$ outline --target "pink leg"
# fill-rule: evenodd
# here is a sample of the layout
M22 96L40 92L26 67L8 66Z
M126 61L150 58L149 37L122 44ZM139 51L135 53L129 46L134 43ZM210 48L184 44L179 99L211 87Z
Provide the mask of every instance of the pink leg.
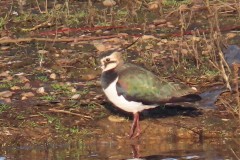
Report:
M134 118L133 123L131 128L129 137L132 138L138 137L140 135L141 129L140 131L139 117L139 113L137 112L138 113L134 113ZM133 136L135 132L136 128L137 130L137 132L135 136Z

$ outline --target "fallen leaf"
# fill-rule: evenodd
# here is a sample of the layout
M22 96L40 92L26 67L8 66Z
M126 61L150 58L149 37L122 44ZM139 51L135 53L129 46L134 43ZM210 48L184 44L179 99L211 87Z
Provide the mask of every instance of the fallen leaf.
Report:
M38 50L37 53L40 54L45 54L50 52L46 50L45 50Z
M148 9L151 10L155 10L159 8L158 2L152 2L148 4Z
M157 38L151 35L143 35L142 38L142 40L154 39L158 39Z
M26 97L26 98L35 96L34 93L30 92L26 92L21 94L22 97Z
M9 71L5 71L5 72L0 73L0 77L5 77L9 76Z
M80 96L80 94L76 94L72 96L71 99L78 99Z
M14 92L8 91L3 91L1 92L0 93L0 97L7 98L12 96Z
M155 19L157 20L153 20L153 22L155 25L164 24L168 21L165 19Z
M28 80L25 76L19 76L19 78L22 83L29 82L29 78Z
M11 87L11 90L20 90L20 87L18 86L15 86Z
M105 45L104 45L101 43L95 43L93 44L95 48L99 51L105 51L106 49Z

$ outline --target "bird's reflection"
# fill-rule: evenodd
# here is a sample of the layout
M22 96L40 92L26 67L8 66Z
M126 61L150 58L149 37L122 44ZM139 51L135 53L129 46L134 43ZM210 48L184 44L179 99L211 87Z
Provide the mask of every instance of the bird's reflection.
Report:
M198 155L188 155L180 156L176 156L177 153L172 153L172 154L176 154L172 156L170 152L169 154L155 155L141 156L140 149L140 144L138 143L136 144L131 144L132 152L132 156L131 158L127 158L123 160L172 160L187 159L191 159L189 160L194 159L194 160L198 159L200 159L204 158Z

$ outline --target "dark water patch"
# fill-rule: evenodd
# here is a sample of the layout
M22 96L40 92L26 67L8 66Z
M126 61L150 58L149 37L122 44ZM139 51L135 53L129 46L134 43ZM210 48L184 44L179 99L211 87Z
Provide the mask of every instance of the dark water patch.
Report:
M234 65L232 64L235 63L239 64L240 62L240 48L236 45L229 45L224 51L224 57L229 66L230 66Z

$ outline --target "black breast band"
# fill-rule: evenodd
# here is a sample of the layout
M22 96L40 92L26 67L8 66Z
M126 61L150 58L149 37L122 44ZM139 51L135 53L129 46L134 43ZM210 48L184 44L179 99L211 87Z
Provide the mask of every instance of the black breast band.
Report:
M105 89L115 80L116 80L117 76L118 78L117 72L113 69L106 71L102 73L101 78L101 84L104 90Z

